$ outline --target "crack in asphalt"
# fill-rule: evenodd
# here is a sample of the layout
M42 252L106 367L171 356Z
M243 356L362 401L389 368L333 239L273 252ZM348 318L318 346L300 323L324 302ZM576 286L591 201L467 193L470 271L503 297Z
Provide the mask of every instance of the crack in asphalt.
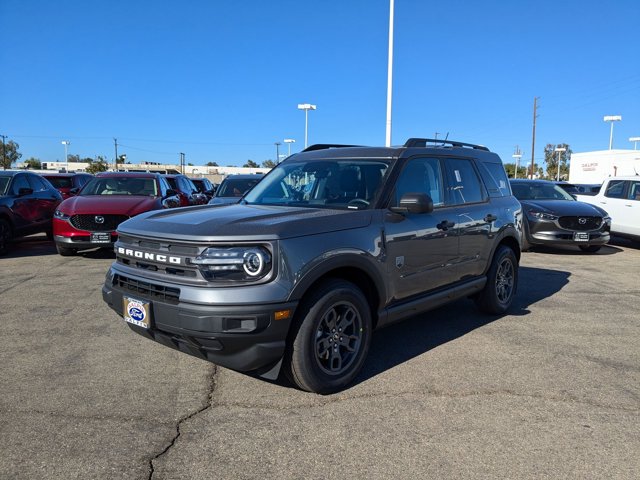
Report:
M155 472L154 461L162 457L174 446L181 434L180 428L183 423L191 419L212 407L213 403L212 400L216 384L216 376L218 371L218 367L214 365L213 372L210 378L208 387L207 400L205 405L195 411L180 418L175 424L175 434L166 447L160 452L152 457L148 462L149 472L148 480L152 480Z
M37 275L33 275L33 276L26 277L26 278L17 283L13 284L9 287L4 290L0 290L0 294L3 294L18 287L31 280L37 277Z

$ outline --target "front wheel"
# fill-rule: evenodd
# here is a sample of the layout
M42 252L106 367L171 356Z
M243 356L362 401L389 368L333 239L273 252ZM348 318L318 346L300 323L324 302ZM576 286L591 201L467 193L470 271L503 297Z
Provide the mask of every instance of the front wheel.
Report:
M601 248L601 246L599 245L580 245L579 247L583 252L592 253L598 252Z
M337 279L331 279L321 284L302 303L298 312L285 362L285 372L292 382L302 389L307 391L324 394L332 393L343 388L353 380L362 368L370 346L372 324L370 308L366 298L360 289L352 283Z
M11 239L12 235L11 227L9 223L4 219L0 219L0 255L7 253L9 243Z
M501 314L507 311L511 304L517 290L518 276L518 261L516 256L512 249L506 246L502 245L495 252L492 263L487 275L487 282L484 288L477 296L475 300L479 309L486 313L493 314Z

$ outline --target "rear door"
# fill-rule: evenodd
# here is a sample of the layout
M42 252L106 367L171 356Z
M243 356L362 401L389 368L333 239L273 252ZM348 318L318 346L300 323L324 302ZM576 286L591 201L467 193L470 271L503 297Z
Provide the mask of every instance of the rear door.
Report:
M427 193L435 203L433 213L417 214L408 213L401 215L387 211L385 218L385 226L388 272L392 299L399 300L452 283L456 280L456 264L458 260L458 241L457 216L455 210L445 203L444 177L445 173L440 159L432 157L418 157L409 160L400 174L391 201L393 205L398 205L403 193Z
M61 202L56 190L51 187L40 177L36 175L28 175L29 184L33 191L34 203L33 219L39 226L50 225L51 223L56 206Z
M616 221L616 227L620 229L623 233L640 237L640 180L628 180L625 191L626 193L626 199L622 200L618 219Z
M459 244L459 257L457 273L457 279L483 274L488 263L492 246L491 237L493 221L498 219L499 211L496 203L489 202L489 196L471 159L455 158L448 158L445 162L448 181L449 199L450 204L456 206Z

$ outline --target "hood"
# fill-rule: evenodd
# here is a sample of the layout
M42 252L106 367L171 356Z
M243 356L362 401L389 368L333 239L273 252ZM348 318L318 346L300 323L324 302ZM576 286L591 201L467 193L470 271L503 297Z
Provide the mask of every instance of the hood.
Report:
M134 216L147 211L159 208L158 198L146 196L112 195L88 195L86 196L76 196L66 199L59 206L57 209L68 215L83 214L112 214Z
M595 206L580 201L558 200L520 200L520 202L526 211L531 210L547 213L559 216L602 216L607 214L604 211Z
M134 218L122 223L118 229L118 233L154 237L171 238L187 241L271 240L298 237L365 227L370 224L373 210L340 210L330 209L234 204L217 206L209 205L150 212Z

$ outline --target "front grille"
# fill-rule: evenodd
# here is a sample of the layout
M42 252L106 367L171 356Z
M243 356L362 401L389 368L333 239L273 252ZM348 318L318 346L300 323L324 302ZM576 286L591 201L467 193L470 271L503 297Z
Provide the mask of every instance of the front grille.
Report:
M602 222L602 218L592 216L586 217L564 216L559 218L559 225L563 228L568 230L577 231L585 231L596 230L601 226ZM584 223L580 223L582 219Z
M138 298L167 303L175 305L179 304L180 288L167 287L147 282L139 281L119 274L115 274L113 280L113 286L119 289L126 294L130 294Z
M70 219L70 223L77 229L88 231L115 231L119 224L128 219L129 217L125 215L118 215L80 214L78 215L73 215ZM101 223L97 222L96 218L105 220Z

